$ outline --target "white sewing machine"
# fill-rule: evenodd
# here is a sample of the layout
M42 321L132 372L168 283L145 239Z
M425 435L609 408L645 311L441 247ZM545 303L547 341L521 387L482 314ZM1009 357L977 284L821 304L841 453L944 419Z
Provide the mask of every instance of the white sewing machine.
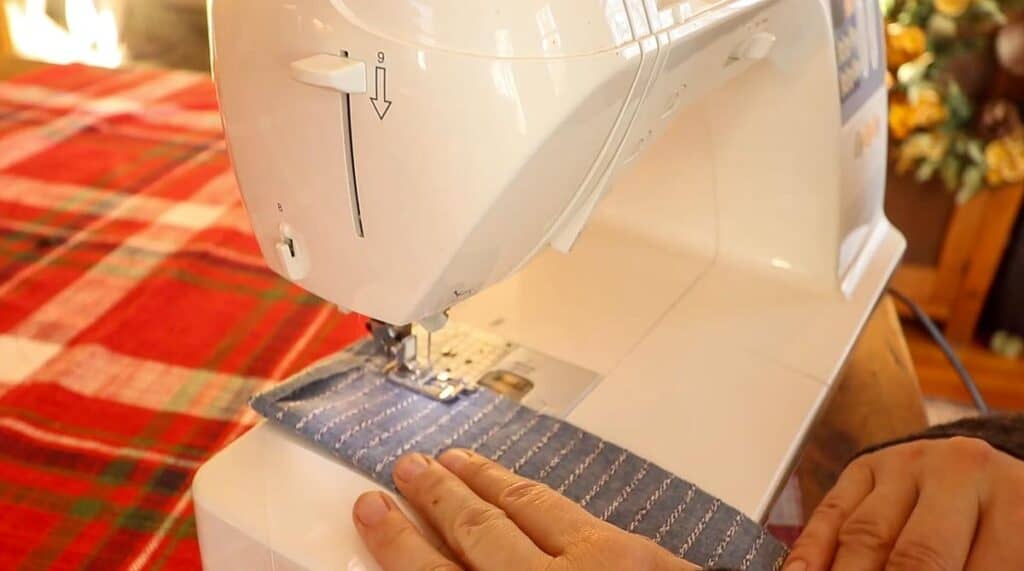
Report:
M452 323L435 334L434 344L489 348L487 364L524 372L533 386L523 402L557 414L700 485L755 518L763 518L790 471L806 432L904 249L904 241L882 214L886 153L885 59L878 8L875 0L506 0L480 3L450 0L210 0L215 73L230 150L248 212L266 260L275 271L339 306L396 326L416 321L436 330L449 309ZM353 499L376 484L268 424L261 424L219 453L200 470L193 485L204 564L211 569L373 568L350 523ZM384 328L402 347L398 360L411 367L411 382L455 392L429 371L397 328ZM481 371L457 371L472 381Z

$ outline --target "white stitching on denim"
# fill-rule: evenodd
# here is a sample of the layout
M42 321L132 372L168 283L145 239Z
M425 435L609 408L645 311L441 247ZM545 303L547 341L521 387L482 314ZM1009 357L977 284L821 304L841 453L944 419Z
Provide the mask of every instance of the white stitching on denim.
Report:
M476 451L481 446L488 441L498 432L506 426L521 409L518 407L514 407L508 415L502 419L502 421L491 427L491 429L470 446L470 450Z
M721 502L719 499L715 499L712 503L708 510L700 520L678 552L678 557L684 557L686 552L692 547L714 514L715 514L719 507Z
M530 421L508 439L495 453L495 455L491 458L496 461L500 459L508 450L512 446L522 438L528 430L532 428L542 417L538 415L533 417Z
M345 405L355 400L364 396L372 390L384 382L384 378L379 378L370 385L357 393L340 400L328 403L314 409L301 418L294 428L301 430L304 426L314 418L329 409Z
M377 436L369 442L352 457L352 463L356 464L361 457L371 448L378 445L382 441L387 439L399 431L418 421L424 416L429 413L440 404L435 401L429 406L425 408L415 415L390 428L388 431Z
M351 428L337 439L333 446L336 451L349 438L360 431L371 426L381 420L408 406L419 397L416 395L410 395L407 399L389 407L373 418L364 420L359 424Z
M630 483L621 491L619 495L605 511L600 518L606 521L618 507L629 495L632 492L647 473L650 467L650 462L645 461L641 468Z
M490 404L482 409L462 426L458 429L448 438L438 446L431 451L430 455L435 456L444 449L450 446L460 437L485 416L493 410L502 399L499 397L495 396Z
M737 514L723 538L710 557L705 564L706 567L711 567L715 566L723 554L728 545L736 534L736 532L743 520L743 516L741 514Z
M329 395L339 392L346 387L362 376L365 371L362 367L356 366L342 372L345 378L322 393L305 400L288 401L281 403L281 409L275 417L279 420L283 419L284 413L301 404L309 404L310 402L319 400ZM299 387L296 391L300 390L304 387Z
M585 507L593 497L598 493L626 459L628 455L627 451L623 450L619 457L617 458L609 469L591 489L581 501L580 506Z
M634 531L639 525L653 507L659 498L662 496L669 486L675 479L672 475L665 479L659 487L650 497L642 508L638 512L628 527L628 531Z
M578 429L576 435L572 441L558 452L556 454L545 468L538 474L538 479L542 479L546 477L583 438L584 432Z
M773 565L772 571L778 571L781 569L784 562L787 557L787 553L783 552L777 559Z
M314 440L319 443L321 438L332 428L342 422L354 416L365 412L372 407L391 398L397 394L397 390L391 390L380 397L376 399L368 400L356 408L347 411L328 422L314 435Z
M696 485L691 483L682 502L677 505L664 524L659 529L654 538L655 542L660 544L665 535L671 528L680 515L682 514L691 501L696 491Z
M598 455L602 452L606 445L605 441L600 441L596 447L584 460L581 464L577 466L574 470L558 488L558 492L562 493L591 465Z
M430 434L434 432L447 423L470 404L471 400L467 398L463 398L459 403L453 406L449 412L424 431L420 433L400 447L393 453L389 455L382 460L375 466L374 473L379 474L386 465L408 451L420 441Z
M762 529L759 535L742 561L740 568L743 571L747 570L755 557L766 537L766 533L764 529Z
M557 421L548 432L539 440L517 461L512 465L511 472L518 473L524 464L544 447L550 440L554 434L556 434L563 424Z

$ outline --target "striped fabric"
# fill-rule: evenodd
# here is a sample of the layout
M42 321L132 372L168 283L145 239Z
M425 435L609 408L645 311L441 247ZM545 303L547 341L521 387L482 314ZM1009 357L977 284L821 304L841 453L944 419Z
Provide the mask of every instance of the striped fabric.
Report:
M204 75L147 69L111 71L75 66L45 68L0 84L0 569L198 569L199 557L189 490L193 471L214 452L250 427L258 417L245 404L253 393L350 343L364 333L363 323L291 285L267 270L251 235L228 162L212 84Z
M543 415L484 388L445 405L386 381L380 371L381 357L374 355L366 341L257 396L251 404L265 417L284 426L382 484L393 488L391 470L399 456L412 451L433 455L451 447L470 448L527 477L545 482L595 515L626 530L646 536L681 557L704 566L768 571L780 568L788 551L754 522L691 483L605 440L553 417Z

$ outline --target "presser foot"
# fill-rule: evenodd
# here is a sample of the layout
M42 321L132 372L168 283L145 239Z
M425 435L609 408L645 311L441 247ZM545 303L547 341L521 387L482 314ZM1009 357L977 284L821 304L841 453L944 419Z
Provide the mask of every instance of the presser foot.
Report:
M441 402L449 402L458 398L461 394L475 390L474 386L459 378L454 377L447 371L437 371L429 362L429 348L428 352L428 364L424 365L417 360L417 344L411 326L396 327L377 321L370 321L369 327L379 351L389 360L382 370L388 381L399 385Z
M447 371L435 371L430 368L407 367L396 361L391 361L384 368L387 380L391 382L441 402L451 402L463 394L475 391L476 387L468 384L461 379L452 377Z

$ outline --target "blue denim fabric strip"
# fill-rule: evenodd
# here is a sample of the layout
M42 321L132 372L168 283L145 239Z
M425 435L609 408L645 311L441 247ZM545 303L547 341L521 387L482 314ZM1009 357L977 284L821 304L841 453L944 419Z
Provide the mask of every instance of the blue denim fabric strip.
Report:
M778 569L787 553L785 547L751 520L699 488L624 449L561 420L538 413L485 388L445 405L386 381L376 368L362 364L374 358L358 350L313 368L253 399L252 407L268 419L287 428L385 486L393 487L391 471L395 461L404 453L415 451L433 455L452 447L469 448L496 461L522 475L543 482L579 503L589 512L622 528L648 537L679 556L705 566L769 571Z

